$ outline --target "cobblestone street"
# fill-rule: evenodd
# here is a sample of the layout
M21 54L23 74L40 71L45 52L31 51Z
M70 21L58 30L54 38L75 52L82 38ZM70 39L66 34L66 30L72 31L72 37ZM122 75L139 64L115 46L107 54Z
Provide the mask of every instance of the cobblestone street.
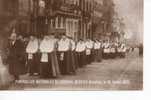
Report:
M134 52L128 53L126 58L124 59L117 58L115 59L104 60L100 63L93 63L83 68L78 69L76 75L70 75L62 76L56 79L51 79L48 81L52 81L57 80L57 81L61 80L67 82L74 81L74 83L77 80L84 82L82 81L87 80L93 81L91 82L98 81L102 83L100 84L76 84L77 85L69 84L21 84L17 83L12 85L9 89L14 90L18 89L30 90L141 90L143 87L143 58L138 56L138 52L137 48ZM28 80L29 82L34 79L34 80L38 80L39 78L35 76L36 77L30 77L26 75L21 77L21 80Z

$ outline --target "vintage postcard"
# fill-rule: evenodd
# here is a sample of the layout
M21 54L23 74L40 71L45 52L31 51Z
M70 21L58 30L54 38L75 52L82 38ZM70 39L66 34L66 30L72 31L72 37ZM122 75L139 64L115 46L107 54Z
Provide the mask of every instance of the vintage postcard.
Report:
M99 91L118 90L136 90L143 91L143 16L143 0L0 0L0 90L20 90L39 91L43 90L46 91L53 90L57 91L64 90L80 91L82 90L86 91L91 90Z

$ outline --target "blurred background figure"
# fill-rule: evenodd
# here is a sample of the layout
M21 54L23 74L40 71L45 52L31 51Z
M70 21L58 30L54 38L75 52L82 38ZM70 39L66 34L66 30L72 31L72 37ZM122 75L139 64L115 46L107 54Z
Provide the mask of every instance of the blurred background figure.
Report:
M8 70L8 66L3 64L3 61L1 55L2 57L2 53L0 50L0 89L7 89L13 79L13 77L9 74Z

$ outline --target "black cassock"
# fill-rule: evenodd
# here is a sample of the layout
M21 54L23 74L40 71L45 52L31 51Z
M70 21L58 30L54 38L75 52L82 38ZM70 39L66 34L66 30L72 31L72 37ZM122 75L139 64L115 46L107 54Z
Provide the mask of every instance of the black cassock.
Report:
M39 56L38 53L31 54L33 55L33 58L32 59L27 59L27 64L26 65L27 65L27 72L30 73L30 75L33 75L34 73L39 73L39 64L41 64L39 63L40 61L39 59L41 58ZM27 56L26 58L28 58ZM27 55L28 56L28 55Z
M71 63L72 65L71 52L69 51L60 52L62 51L59 52L59 50L57 54L59 56L57 57L58 59L60 69L61 73L61 74L66 75L64 74L69 74L71 71Z
M9 54L8 55L8 61L7 59L9 66L9 73L12 75L18 75L16 76L21 75L26 73L25 64L25 57L24 50L24 46L23 42L22 42L18 40L17 39L14 43L14 44L11 42L9 42L8 47Z

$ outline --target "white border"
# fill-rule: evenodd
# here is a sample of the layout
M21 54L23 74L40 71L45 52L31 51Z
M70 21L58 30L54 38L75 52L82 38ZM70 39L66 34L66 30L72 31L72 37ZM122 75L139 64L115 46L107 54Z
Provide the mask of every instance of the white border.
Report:
M76 92L70 91L63 91L57 92L59 91L54 91L48 92L50 91L41 92L43 91L35 92L31 91L29 92L19 91L11 92L13 91L5 92L0 92L0 100L11 100L9 99L16 100L42 100L46 99L51 100L69 100L77 100L81 99L86 100L97 100L95 99L102 100L110 100L108 99L115 100L151 100L149 97L151 97L150 92L151 94L151 62L151 37L150 39L151 31L151 0L144 0L145 10L144 19L144 52L145 50L144 55L144 90L142 91L128 91L124 92L120 91L112 92L106 91L102 92L96 91L79 91L81 92L74 91Z

